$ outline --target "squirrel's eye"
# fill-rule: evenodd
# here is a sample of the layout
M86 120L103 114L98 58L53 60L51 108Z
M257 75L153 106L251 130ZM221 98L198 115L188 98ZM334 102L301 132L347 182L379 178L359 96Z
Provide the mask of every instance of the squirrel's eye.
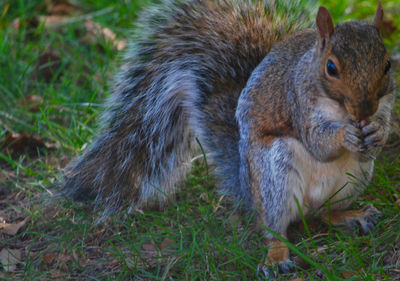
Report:
M390 59L389 61L388 59L386 64L384 73L387 74L389 71L391 67L391 64Z
M333 62L332 60L328 60L327 65L327 73L331 76L336 77L340 76L339 75L337 68Z

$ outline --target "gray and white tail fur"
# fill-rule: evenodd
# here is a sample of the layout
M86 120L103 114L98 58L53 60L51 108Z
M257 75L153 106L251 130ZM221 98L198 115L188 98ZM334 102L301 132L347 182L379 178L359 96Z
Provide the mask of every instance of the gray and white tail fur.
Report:
M102 127L99 134L85 153L66 167L62 188L68 195L77 200L93 200L96 207L104 207L105 216L124 207L139 207L156 202L161 202L178 187L180 181L190 168L194 139L198 138L215 165L215 171L219 187L247 203L250 199L250 191L241 189L238 177L239 173L238 130L235 118L235 112L238 98L250 74L269 51L273 43L300 27L301 17L307 14L303 1L276 1L196 0L164 2L145 11L140 19L124 64L117 78L111 99L100 123Z

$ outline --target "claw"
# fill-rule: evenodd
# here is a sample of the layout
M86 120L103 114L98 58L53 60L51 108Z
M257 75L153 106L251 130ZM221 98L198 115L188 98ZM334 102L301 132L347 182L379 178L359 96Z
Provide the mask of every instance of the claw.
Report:
M363 127L361 131L362 137L365 137L379 130L379 125L375 122L371 122L370 124L364 127Z
M382 213L378 210L372 205L367 205L363 209L362 208L363 214L356 218L357 222L360 224L362 232L365 234L369 234L378 222L378 218L381 214Z
M349 150L355 152L360 151L360 146L362 142L360 138L361 138L361 130L351 125L346 125L344 130L344 146Z
M285 274L293 272L295 268L295 264L292 260L288 259L284 261L279 263L278 266L280 272Z
M257 267L257 273L256 273L258 280L272 280L276 277L273 271L265 265L263 264L259 264Z
M257 267L257 273L256 273L258 280L273 280L278 277L278 273L286 274L291 273L295 271L295 264L292 260L288 259L277 264L271 265L268 266L263 264L259 264Z

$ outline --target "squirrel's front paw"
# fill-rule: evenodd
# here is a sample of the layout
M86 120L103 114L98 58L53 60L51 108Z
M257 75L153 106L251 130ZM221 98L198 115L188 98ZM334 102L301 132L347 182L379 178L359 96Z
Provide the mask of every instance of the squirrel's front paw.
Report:
M373 121L361 129L361 133L362 141L361 150L364 151L369 151L375 148L380 147L384 145L385 135L385 131L383 127L378 123L374 121Z
M362 138L362 134L360 129L352 125L348 124L342 127L343 145L347 150L354 152L360 152L362 149L362 143L363 145Z

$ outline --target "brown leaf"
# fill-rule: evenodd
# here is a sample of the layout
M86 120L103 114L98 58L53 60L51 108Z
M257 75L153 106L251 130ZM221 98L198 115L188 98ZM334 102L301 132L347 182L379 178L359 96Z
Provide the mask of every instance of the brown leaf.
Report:
M236 225L240 223L240 216L236 215L232 215L229 219L229 221L231 224Z
M18 223L14 224L12 224L0 222L0 232L3 233L10 235L16 235L21 228L26 225L26 224L29 220L29 216L22 221Z
M114 32L110 29L106 27L104 28L102 28L102 34L105 38L107 40L111 42L118 51L120 51L126 48L126 42L121 40L116 39L116 36Z
M39 112L40 107L43 102L43 98L39 96L35 95L28 95L24 97L18 99L18 105L32 112Z
M160 245L160 249L164 250L165 249L170 249L175 248L173 247L177 244L176 243L174 240L166 238L166 239L163 240Z
M1 148L3 149L7 149L17 153L30 152L35 152L37 148L42 148L46 147L46 146L42 138L38 136L34 136L28 133L7 133L4 139L1 143Z
M54 261L56 259L56 255L53 251L52 253L47 254L43 256L43 260L48 264L51 265Z
M55 27L60 24L62 24L66 22L70 19L70 17L62 15L53 15L49 16L40 16L39 19L39 23L44 24L44 26L51 28Z
M12 27L16 29L19 29L20 27L20 20L21 19L17 18L13 20L11 24L11 28Z
M68 15L73 13L76 11L76 7L68 3L59 3L55 4L50 4L48 7L49 14L54 15Z
M60 271L56 269L51 269L49 272L54 280L66 280L65 278L61 278L65 276L65 273L63 273Z
M17 249L8 249L4 248L0 253L0 262L3 266L4 270L7 272L15 272L17 265L21 258L21 250Z
M152 243L144 243L143 242L142 247L145 251L149 251L154 252L156 251L156 246Z
M57 260L65 262L71 261L73 260L72 256L65 254L60 254L59 256L58 254Z
M49 14L54 15L65 15L70 14L76 11L79 7L75 5L76 1L64 0L46 0L45 3Z
M5 183L7 182L7 177L4 173L0 173L0 186L1 186Z
M10 26L15 29L36 29L39 25L39 19L38 21L37 17L29 17L27 18L22 18L24 19L16 18L10 23Z
M344 271L342 274L344 278L350 278L358 275L352 272Z
M119 51L125 49L127 45L125 41L117 39L115 33L110 29L106 27L104 29L100 24L96 23L90 19L88 19L84 21L85 26L88 33L84 41L91 43L95 42L95 37L104 37L104 39L108 42L112 43L115 48Z
M58 69L62 66L61 58L58 52L54 51L48 51L39 56L39 57L35 64L35 76L36 80L43 80L47 83L51 82L54 79L58 79L61 75L61 73L57 73ZM53 76L57 75L57 77Z

